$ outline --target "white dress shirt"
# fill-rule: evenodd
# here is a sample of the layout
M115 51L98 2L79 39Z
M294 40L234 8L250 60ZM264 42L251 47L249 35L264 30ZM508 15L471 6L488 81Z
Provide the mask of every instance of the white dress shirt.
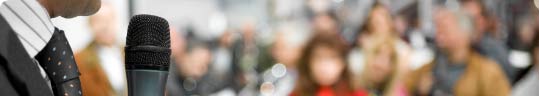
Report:
M43 6L36 0L0 0L1 5L0 6L0 15L4 17L19 39L30 57L35 57L45 46L52 36L54 31L54 27L50 20L49 14ZM50 83L48 78L45 72L41 66L35 61L38 67L40 68L41 74L45 80L49 83L50 88Z

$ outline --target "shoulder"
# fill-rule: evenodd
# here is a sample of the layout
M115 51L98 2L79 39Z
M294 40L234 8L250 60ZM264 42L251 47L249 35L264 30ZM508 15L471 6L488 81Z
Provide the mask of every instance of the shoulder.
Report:
M494 61L476 53L473 53L471 59L471 64L474 64L471 66L475 66L476 68L480 68L481 73L490 73L494 72L497 73L501 73L502 71L498 64Z
M472 68L471 70L478 72L479 75L482 80L487 80L492 84L509 85L509 82L503 71L499 65L495 62L482 56L475 54L477 55L473 55L472 59L470 68Z
M434 65L434 61L432 61L428 63L420 67L420 68L413 72L413 74L421 74L430 73Z

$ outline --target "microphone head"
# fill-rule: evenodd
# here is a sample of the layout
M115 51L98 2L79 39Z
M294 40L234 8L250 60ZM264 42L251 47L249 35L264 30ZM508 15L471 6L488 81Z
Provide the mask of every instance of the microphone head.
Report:
M163 70L168 70L170 59L170 45L169 26L167 21L163 18L157 16L151 15L143 14L133 16L130 21L128 27L128 31L126 39L125 56L126 69L140 69Z

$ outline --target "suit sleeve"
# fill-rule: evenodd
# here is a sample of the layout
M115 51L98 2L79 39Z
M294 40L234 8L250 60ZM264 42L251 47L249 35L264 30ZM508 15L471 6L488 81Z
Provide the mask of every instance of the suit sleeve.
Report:
M5 67L7 63L6 63L5 59L0 56L0 88L1 86L0 90L0 94L7 96L17 96L19 95L15 90L11 83L10 84L9 75L6 70Z

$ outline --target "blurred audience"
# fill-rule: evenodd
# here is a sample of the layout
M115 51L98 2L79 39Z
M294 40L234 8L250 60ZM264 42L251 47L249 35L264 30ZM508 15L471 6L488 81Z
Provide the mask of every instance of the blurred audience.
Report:
M123 57L123 48L117 44L116 31L116 27L110 25L115 25L116 17L116 11L113 6L105 2L101 5L101 9L94 15L89 17L89 24L93 35L93 39L89 45L81 51L75 54L75 58L79 67L81 74L85 74L80 77L81 81L82 91L84 95L91 96L121 96L126 95L127 90L125 70L124 66Z
M459 9L450 9L443 7L439 7L434 14L435 20L435 24L437 28L436 41L438 49L436 55L435 60L431 63L424 66L410 74L406 83L407 88L409 93L413 95L434 95L438 96L443 95L472 96L504 96L509 95L511 88L508 80L500 67L495 62L485 58L474 51L471 46L472 36L474 30L472 18L468 16Z
M273 8L270 2L266 8L269 12L260 12L252 18L232 17L227 16L237 16L236 11L242 6L217 11L224 13L222 22L209 22L211 26L222 25L223 29L215 35L198 29L195 25L179 30L171 27L171 64L167 87L167 96L252 96L256 95L269 96L413 96L421 95L448 96L504 96L508 95L525 96L538 94L539 87L537 61L539 57L539 23L539 10L532 4L533 0L516 1L496 0L336 0L306 0L294 1L289 6L287 0L275 1L283 3L283 8ZM81 80L84 94L91 96L126 96L125 71L123 65L122 47L117 44L115 28L116 12L109 4L103 4L101 9L96 15L89 17L89 22L94 38L87 47L75 55L82 75ZM229 8L221 6L233 5L237 3L226 0L218 3L216 8ZM288 15L277 15L272 12L278 13L291 11ZM358 5L369 5L359 12ZM170 25L182 24L172 21ZM293 9L287 11L287 6Z

